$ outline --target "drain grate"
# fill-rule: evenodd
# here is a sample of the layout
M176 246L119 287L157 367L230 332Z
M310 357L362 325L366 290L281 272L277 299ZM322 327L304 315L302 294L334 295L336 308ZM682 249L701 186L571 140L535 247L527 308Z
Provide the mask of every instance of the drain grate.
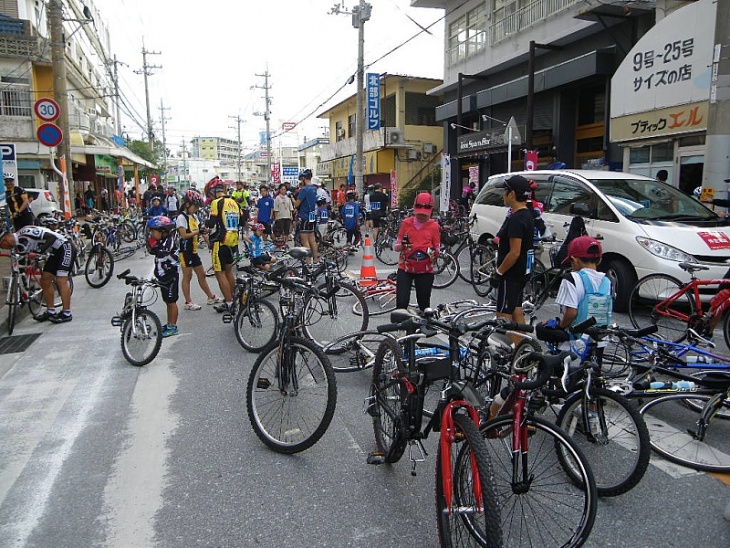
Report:
M24 351L42 334L38 333L36 334L21 335L2 337L0 339L0 355L4 354L17 353Z

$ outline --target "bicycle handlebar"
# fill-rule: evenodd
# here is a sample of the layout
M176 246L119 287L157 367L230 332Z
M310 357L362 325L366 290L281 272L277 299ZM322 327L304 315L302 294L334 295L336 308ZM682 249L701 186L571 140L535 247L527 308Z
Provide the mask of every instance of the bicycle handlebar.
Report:
M520 390L530 390L538 388L546 383L552 375L554 370L565 358L571 356L570 352L563 351L556 355L543 354L539 352L530 352L526 358L531 361L534 360L538 361L538 377L532 381L518 381L514 382L514 388Z

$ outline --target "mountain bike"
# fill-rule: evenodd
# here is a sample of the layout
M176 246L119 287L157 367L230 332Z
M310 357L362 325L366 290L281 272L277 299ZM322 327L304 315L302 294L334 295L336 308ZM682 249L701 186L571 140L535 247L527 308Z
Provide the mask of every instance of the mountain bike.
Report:
M101 241L94 243L89 251L84 270L84 275L87 282L92 288L100 288L107 284L113 275L114 265L114 259L112 253Z
M247 276L241 275L237 276L234 290L232 307L229 312L223 314L223 323L229 323L233 322L237 339L240 345L250 352L259 352L272 343L279 329L279 317L275 306L263 298L261 289L263 285L261 275L257 276L253 268L244 266L241 270L248 272Z
M335 375L328 358L315 343L300 336L302 328L303 310L307 296L318 293L316 288L302 278L287 275L286 268L270 272L270 278L280 284L280 304L283 314L282 322L275 341L263 349L252 368L246 388L247 414L256 435L263 443L276 452L288 454L300 452L314 445L325 433L333 417L336 405L337 393Z
M462 319L468 311L445 321L436 320L429 312L425 318L411 316L407 311L395 311L390 318L395 323L378 326L379 332L405 331L406 335L395 340L386 337L381 344L375 358L370 394L365 403L365 410L373 419L376 449L368 458L368 464L394 463L399 461L408 445L413 475L416 463L425 460L426 453L422 441L433 431L440 433L436 466L436 494L438 530L442 546L461 546L476 543L482 546L502 546L500 516L493 487L491 465L477 427L479 420L477 408L483 401L470 382L459 377L458 363L462 352L458 338L470 329L478 329L480 325L468 325ZM417 357L417 340L437 334L436 328L445 331L449 339L447 354ZM428 423L423 428L424 402L428 388L443 380L438 403Z
M162 325L157 315L147 308L157 300L157 294L154 288L163 287L157 280L140 278L130 275L130 270L128 269L118 275L117 279L123 279L127 285L131 286L132 291L127 293L120 313L111 318L111 323L114 327L121 327L121 348L126 361L135 366L143 366L151 362L157 355L160 349L162 341Z

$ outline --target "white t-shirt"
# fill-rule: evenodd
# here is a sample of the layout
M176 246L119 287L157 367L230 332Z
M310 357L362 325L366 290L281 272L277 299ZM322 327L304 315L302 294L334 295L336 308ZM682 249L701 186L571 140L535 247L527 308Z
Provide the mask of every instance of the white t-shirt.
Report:
M586 292L581 278L577 272L570 272L574 282L573 284L563 278L556 299L556 303L560 306L561 316L564 312L566 307L577 309L581 301L585 296ZM585 268L581 270L586 273L593 284L594 288L598 288L602 282L606 274L595 269ZM568 350L570 346L569 343L564 343L560 345L560 350ZM607 346L607 342L600 342L599 347Z

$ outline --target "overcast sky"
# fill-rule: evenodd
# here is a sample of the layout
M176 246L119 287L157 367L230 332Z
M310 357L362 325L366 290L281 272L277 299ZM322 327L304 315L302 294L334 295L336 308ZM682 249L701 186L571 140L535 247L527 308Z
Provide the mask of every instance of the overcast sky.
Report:
M272 111L271 128L272 134L280 128L282 122L301 122L297 135L287 136L285 143L321 135L325 121L315 118L319 113L356 92L355 84L345 86L337 95L328 100L357 70L357 30L352 26L350 15L329 15L335 0L96 0L96 4L110 30L113 55L130 66L119 66L120 85L139 121L146 124L146 113L143 77L131 71L142 69L142 40L147 50L161 53L148 56L148 65L163 65L149 78L151 108L157 136L161 139L160 100L165 103L167 147L176 153L184 139L209 135L236 138L235 121L229 117L242 116L242 142L254 146L265 127L263 118L252 113L264 110L264 89L250 89L253 85L264 86L264 78L255 76L268 70ZM443 10L410 8L410 0L371 0L372 16L365 26L365 72L393 73L432 78L443 78ZM123 124L130 137L142 139L146 131L123 115ZM424 33L408 16L430 30L431 34ZM349 0L343 6L348 11L358 0ZM387 53L412 37L411 41L393 53Z

